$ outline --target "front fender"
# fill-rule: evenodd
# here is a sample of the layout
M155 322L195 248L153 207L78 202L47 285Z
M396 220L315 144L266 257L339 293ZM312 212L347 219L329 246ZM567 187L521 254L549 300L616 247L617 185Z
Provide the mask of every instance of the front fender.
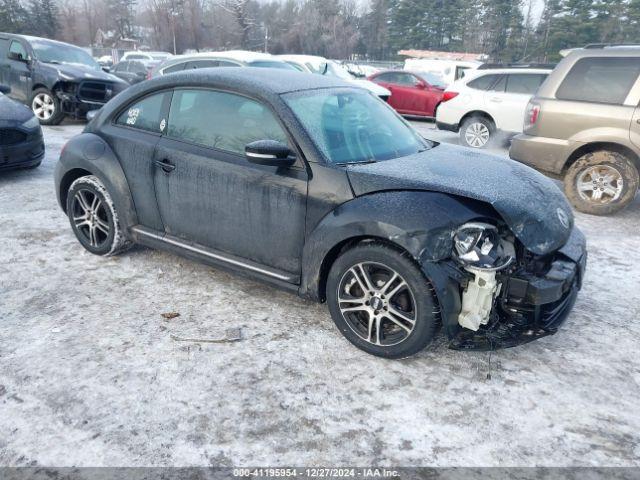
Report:
M75 179L88 173L96 176L103 184L111 196L123 226L126 229L138 223L136 211L128 183L123 170L117 158L107 143L100 136L90 133L82 133L72 139L66 144L56 165L54 175L58 202L61 208L66 212L66 195L69 187Z
M426 275L430 277L428 265L449 257L451 250L451 230L470 220L485 218L499 219L497 213L489 206L483 203L441 193L424 191L386 191L361 196L342 204L326 215L307 237L303 251L301 295L317 300L324 300L324 275L337 250L348 241L363 238L377 238L396 245L409 253L422 268Z

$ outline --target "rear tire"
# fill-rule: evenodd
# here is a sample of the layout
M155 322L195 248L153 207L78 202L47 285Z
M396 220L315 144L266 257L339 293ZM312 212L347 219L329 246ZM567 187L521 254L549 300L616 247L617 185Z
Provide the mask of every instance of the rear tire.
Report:
M115 255L127 249L131 244L125 236L120 224L114 204L109 193L97 177L91 175L78 178L70 186L67 197L67 213L72 229L78 240L84 248L94 255L109 256Z
M408 255L388 246L377 243L362 243L343 253L332 265L327 281L327 302L332 317L337 327L352 344L370 354L391 359L408 357L418 352L428 345L434 337L439 323L438 311L433 289L418 267Z
M64 118L60 101L56 95L45 88L37 88L32 94L29 101L29 105L34 114L38 118L40 125L57 125L61 123Z
M569 167L564 179L564 186L565 194L576 209L581 212L596 215L609 215L619 211L632 202L637 192L640 181L638 169L630 159L620 153L608 151L597 151L583 155Z
M495 136L496 127L492 121L484 117L478 116L473 116L464 120L460 129L460 141L461 145L471 148L480 149L490 146Z

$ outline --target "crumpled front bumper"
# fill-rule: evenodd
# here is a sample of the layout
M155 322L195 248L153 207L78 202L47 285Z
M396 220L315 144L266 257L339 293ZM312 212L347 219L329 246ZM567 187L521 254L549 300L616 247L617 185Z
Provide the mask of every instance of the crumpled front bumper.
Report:
M502 286L500 295L496 298L490 322L475 332L458 326L457 320L460 309L460 289L459 279L452 278L451 272L441 268L439 273L433 277L435 265L425 266L425 273L432 279L440 305L443 325L450 339L450 348L464 350L492 350L520 345L557 332L558 328L564 323L573 307L582 284L586 267L587 257L585 237L579 229L575 228L566 244L554 254L550 266L544 274L535 274L522 269L507 275L498 276Z

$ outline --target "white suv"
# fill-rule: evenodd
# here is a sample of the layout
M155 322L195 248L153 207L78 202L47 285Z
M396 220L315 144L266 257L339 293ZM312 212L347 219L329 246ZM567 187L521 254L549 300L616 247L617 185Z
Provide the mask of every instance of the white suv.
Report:
M437 107L436 124L439 129L460 132L461 145L475 148L485 148L501 131L506 137L522 132L524 115L529 100L550 73L551 69L515 68L508 69L480 69L450 85L444 92L441 104Z

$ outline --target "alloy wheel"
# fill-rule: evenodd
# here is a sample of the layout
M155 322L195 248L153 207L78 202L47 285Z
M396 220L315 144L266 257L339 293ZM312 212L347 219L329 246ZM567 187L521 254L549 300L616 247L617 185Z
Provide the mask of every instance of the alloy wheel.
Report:
M97 248L102 247L109 238L110 228L107 210L101 198L93 191L86 189L81 189L76 192L74 196L72 207L73 222L76 229L92 247Z
M54 115L55 111L55 104L53 99L50 94L44 93L40 93L33 98L32 109L37 118L45 121L50 119Z
M345 272L338 285L338 306L343 317L350 329L362 339L374 345L381 346L397 345L407 339L414 329L417 318L416 303L412 292L408 284L400 274L389 267L379 263L371 262L363 262L355 265Z
M465 131L465 139L468 145L477 148L481 148L485 146L489 140L490 136L490 132L488 127L484 124L480 122L473 122L468 125Z
M578 193L582 199L590 202L602 204L607 204L619 199L622 193L624 185L624 181L621 173L615 167L608 165L596 165L586 169L578 175L576 181Z

